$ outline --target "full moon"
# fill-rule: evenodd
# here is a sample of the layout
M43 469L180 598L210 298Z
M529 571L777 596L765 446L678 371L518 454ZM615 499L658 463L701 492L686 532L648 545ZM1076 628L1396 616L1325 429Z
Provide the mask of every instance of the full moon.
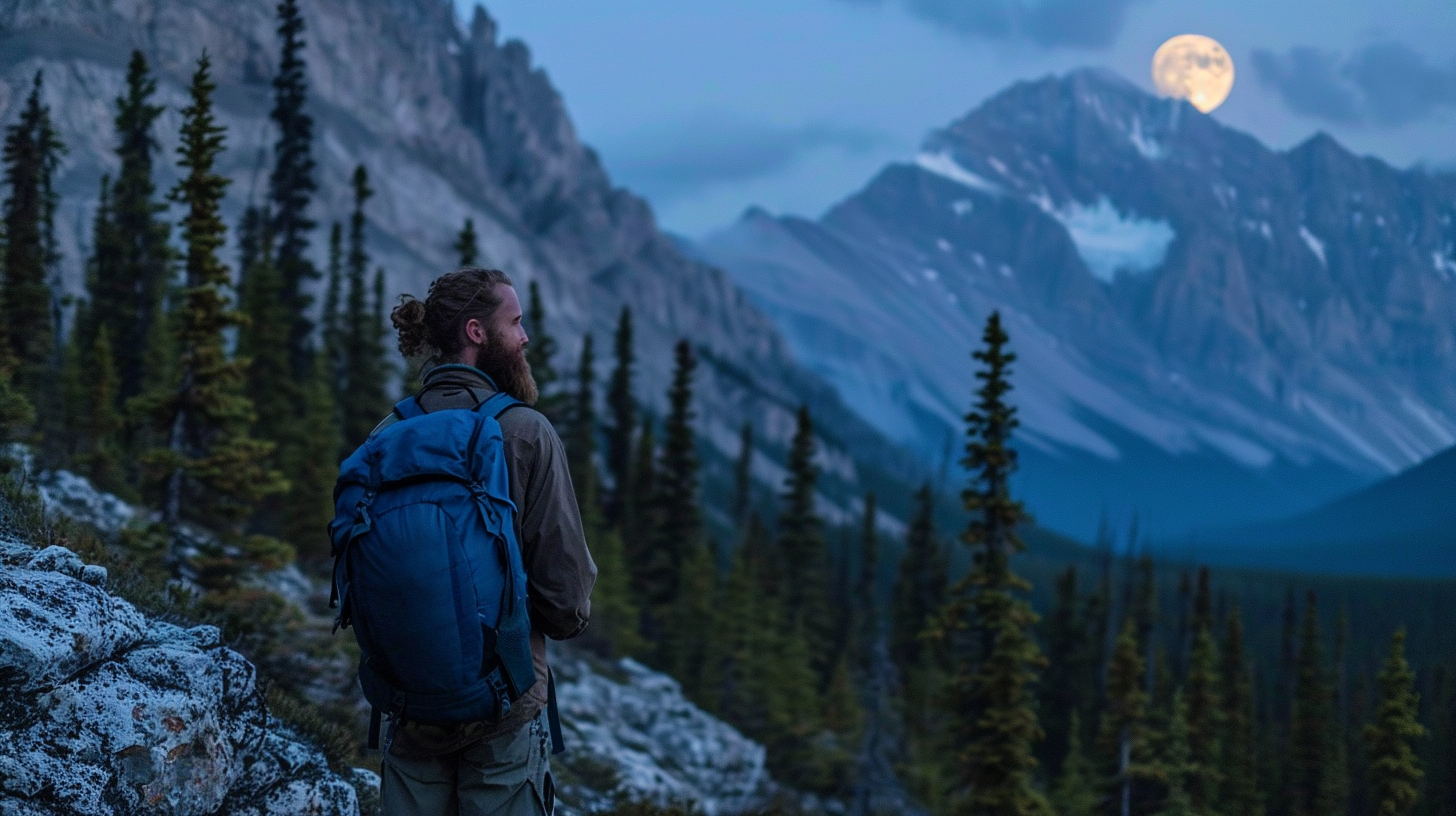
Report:
M1205 115L1218 107L1227 99L1233 85L1235 75L1233 61L1223 46L1213 39L1202 35L1186 34L1170 38L1158 48L1153 58L1152 77L1156 89L1164 96L1185 99Z

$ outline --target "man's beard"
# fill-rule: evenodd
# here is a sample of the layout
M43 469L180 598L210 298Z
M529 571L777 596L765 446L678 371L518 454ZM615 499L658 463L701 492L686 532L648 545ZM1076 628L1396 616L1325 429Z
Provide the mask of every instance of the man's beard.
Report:
M510 348L503 337L491 335L485 347L480 350L477 361L477 367L491 378L499 389L528 405L534 405L538 398L538 388L525 357L523 348Z

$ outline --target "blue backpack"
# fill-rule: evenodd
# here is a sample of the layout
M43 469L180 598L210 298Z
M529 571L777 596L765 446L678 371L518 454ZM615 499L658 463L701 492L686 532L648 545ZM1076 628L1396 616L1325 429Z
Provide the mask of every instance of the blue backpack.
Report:
M381 428L343 462L335 490L336 515L329 527L334 559L332 604L340 608L335 630L352 625L361 651L359 678L365 696L374 709L370 730L370 748L378 745L379 716L430 723L482 721L499 722L536 679L530 649L526 575L515 534L503 437L497 416L520 402L499 392L471 410L451 409L425 413L411 397L393 409L399 421Z

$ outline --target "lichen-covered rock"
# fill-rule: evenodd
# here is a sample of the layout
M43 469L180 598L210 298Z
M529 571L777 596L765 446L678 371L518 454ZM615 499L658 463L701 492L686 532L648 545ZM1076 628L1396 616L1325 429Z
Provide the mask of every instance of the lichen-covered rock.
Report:
M764 801L776 789L765 768L765 748L686 700L677 681L626 658L602 671L594 670L586 659L563 652L553 658L564 732L570 752L559 760L568 770L588 768L595 788L563 790L563 801L579 810L591 810L614 801L643 800L663 805L690 803L706 815L741 813Z
M0 816L98 816L116 814L203 814L348 816L357 813L357 800L351 783L333 773L320 753L299 741L267 713L252 664L224 645L215 626L183 627L149 619L129 604L68 573L86 577L87 569L74 554L56 546L36 552L22 562L9 546L0 551Z

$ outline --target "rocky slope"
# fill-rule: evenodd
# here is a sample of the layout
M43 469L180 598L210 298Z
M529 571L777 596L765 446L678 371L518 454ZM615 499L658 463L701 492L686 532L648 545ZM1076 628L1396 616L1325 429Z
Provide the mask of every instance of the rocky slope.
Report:
M727 268L782 327L794 352L897 441L933 455L957 428L972 385L968 355L991 308L1003 310L1018 354L1015 398L1022 409L1026 489L1038 517L1064 530L1090 534L1102 508L1121 516L1136 509L1162 533L1300 509L1409 466L1456 441L1456 177L1397 169L1353 155L1323 135L1287 152L1275 152L1182 103L1154 98L1109 72L1081 71L1014 86L930 137L915 160L890 166L818 221L749 212L739 223L701 243L696 251Z
M106 590L107 572L57 545L38 550L11 531L0 533L0 815L23 816L148 813L259 816L354 814L377 799L378 777L356 768L348 781L330 772L324 757L267 712L257 671L243 656L224 645L215 626L180 627L148 616ZM558 813L571 816L630 802L693 806L708 816L742 813L787 793L767 775L764 748L687 701L676 681L626 658L613 664L557 643L552 654L568 752L552 760L560 786ZM31 473L22 449L11 449L48 511L85 524L108 538L148 514L92 487L86 479L64 471ZM292 601L328 636L330 619L309 614L326 588L291 567L263 577L260 583ZM367 710L352 683L349 695L359 711L358 736L363 740ZM812 798L804 803L810 813L819 809ZM0 501L0 521L9 515Z
M350 207L348 177L357 163L368 167L377 196L368 204L370 248L388 273L388 290L422 295L429 280L455 263L451 243L467 216L474 219L485 263L505 268L519 282L539 280L567 368L583 332L592 331L605 352L620 305L631 303L636 320L641 396L658 405L670 376L672 342L685 335L701 347L699 426L709 452L736 455L738 425L752 419L762 448L754 471L769 481L793 430L793 410L807 402L825 431L830 492L845 498L886 475L913 479L916 463L843 405L830 385L795 362L777 329L724 274L685 256L657 229L647 203L611 183L593 151L579 141L560 97L520 41L500 42L493 20L480 8L462 31L450 0L315 0L303 4L319 188L311 214L322 224L344 219ZM37 69L46 72L45 94L69 149L57 183L62 196L58 224L65 288L77 292L101 175L115 169L111 116L131 48L141 48L160 75L160 99L168 106L157 132L167 158L173 154L186 80L204 48L211 54L218 81L219 118L229 131L221 169L233 178L225 209L234 225L246 203L264 198L272 143L270 80L277 57L273 0L0 0L0 122L12 121ZM326 228L314 233L315 254L321 258ZM175 174L163 167L164 187Z

